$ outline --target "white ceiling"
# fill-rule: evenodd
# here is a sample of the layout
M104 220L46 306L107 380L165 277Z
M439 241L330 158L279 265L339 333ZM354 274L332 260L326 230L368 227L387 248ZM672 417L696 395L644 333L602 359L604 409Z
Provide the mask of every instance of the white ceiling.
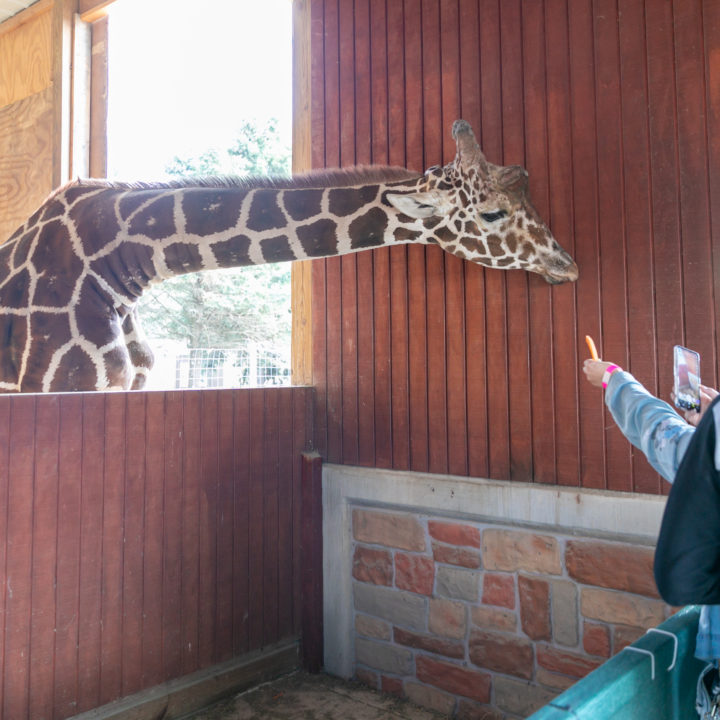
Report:
M17 13L33 4L37 0L0 0L0 24Z

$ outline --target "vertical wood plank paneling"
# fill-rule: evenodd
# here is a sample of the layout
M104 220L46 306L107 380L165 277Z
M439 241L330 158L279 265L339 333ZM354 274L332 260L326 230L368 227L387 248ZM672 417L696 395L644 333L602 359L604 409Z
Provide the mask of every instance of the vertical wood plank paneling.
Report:
M302 512L301 495L302 467L301 454L310 450L312 431L311 420L313 412L314 398L314 391L308 388L292 394L292 474L293 504L291 514L292 518L293 564L292 583L293 593L292 610L293 628L297 630L301 627L302 619L302 604L300 600L302 589L302 569L300 560L302 540Z
M234 501L233 505L235 524L233 555L233 603L234 611L233 632L234 650L236 654L246 652L249 646L249 568L251 544L250 531L250 507L249 502L251 482L251 419L250 392L234 392Z
M569 170L572 166L572 149L568 139L571 133L571 106L570 83L568 9L566 0L546 0L544 20L547 73L546 77L547 89L549 224L558 242L574 257L576 244L573 232L573 198L572 175ZM575 321L577 310L577 285L570 284L553 288L550 294L552 302L552 350L555 396L555 465L558 483L564 485L579 485L580 479L578 390L580 368L577 353L577 331Z
M303 512L301 551L302 585L300 594L302 606L302 662L305 670L314 673L319 672L323 664L323 591L322 552L322 460L315 452L302 455L301 501Z
M426 268L426 296L425 321L427 336L427 468L430 472L447 473L447 392L445 287L446 283L443 252L437 248L427 248L425 252ZM442 143L443 131L443 85L439 2L424 0L422 4L422 58L423 98L436 98L435 102L423 102L423 126L424 148L423 168L443 163Z
M217 531L217 598L216 657L218 661L224 661L233 657L233 582L234 516L233 508L234 494L234 412L232 392L219 392L217 409L218 413L218 467L217 471L218 489L218 510L216 519Z
M390 248L390 309L391 313L390 332L392 435L392 466L397 469L406 469L410 467L410 451L409 364L408 360L409 326L407 263L407 246ZM405 131L407 104L405 86L406 67L404 43L396 41L405 36L405 3L391 2L386 5L387 10L388 104L388 159L391 165L407 166ZM396 72L389 72L389 68L395 68Z
M343 402L342 369L343 346L342 342L341 259L333 258L323 261L325 272L325 300L326 304L325 331L328 338L340 338L340 342L326 343L325 383L328 397L326 412L327 442L327 459L331 462L339 462L342 457L342 438ZM339 167L343 161L341 144L340 69L339 27L340 13L338 0L331 0L325 4L324 30L325 84L325 165Z
M60 398L60 422L57 551L57 579L55 615L56 631L55 648L54 709L56 717L66 717L76 713L78 697L78 617L80 570L81 487L82 453L82 397L65 395Z
M278 637L279 598L278 577L278 556L279 550L278 541L279 519L278 494L278 460L279 440L278 393L264 390L264 405L263 472L263 507L262 511L263 525L263 595L264 599L263 618L263 641L265 645L275 642Z
M593 6L595 41L598 171L598 188L601 280L602 284L602 317L604 352L618 364L627 368L627 270L625 262L626 241L623 223L622 172L622 144L619 45L617 0L596 0ZM631 490L630 446L616 427L611 426L607 433L606 487L616 490Z
M661 397L667 398L672 387L671 372L660 372L660 367L671 368L672 348L683 335L683 291L681 267L680 214L678 191L678 166L677 127L672 6L668 3L646 3L647 60L649 112L653 239L655 279L655 304L657 333L656 346L658 361L658 389Z
M374 272L373 253L365 252L355 255L356 270L356 282L355 291L358 298L367 298L357 305L357 385L356 406L357 428L357 455L356 464L366 466L375 466L375 413L374 409L375 393L374 360L375 356L374 343L374 285L375 281Z
M353 256L356 268L356 280L355 291L358 298L365 298L365 302L357 304L357 385L355 398L357 423L357 464L372 467L375 463L375 376L374 323L375 307L373 253L362 252ZM358 0L354 4L354 25L355 127L354 140L356 165L368 165L372 163L373 153L372 141L373 87L371 56L371 29L370 0ZM382 116L382 105L379 111Z
M437 252L444 262L445 297L446 359L446 381L442 389L445 395L447 422L446 436L447 452L445 472L461 475L467 474L467 428L465 362L465 331L463 262L453 256ZM460 106L460 86L461 68L459 36L461 31L460 18L460 2L440 3L440 48L442 103L442 117L439 129L442 143L442 156L439 163L451 162L455 152L454 143L447 132L456 118L461 117Z
M551 338L553 324L552 307L552 289L538 277L528 278L530 309L529 319L530 371L532 398L532 473L535 480L546 483L556 482L555 465L555 393ZM547 173L548 169L547 126L547 78L545 50L546 41L545 36L543 4L524 1L522 8L524 73L525 131L525 146L526 164L530 177L530 189L534 204L540 214L549 223L550 205Z
M344 255L339 262L339 277L340 291L339 300L341 331L343 341L341 346L340 369L341 367L342 404L340 416L340 431L343 461L357 466L359 452L358 429L358 313L367 310L358 308L358 293L357 262L356 255Z
M251 648L261 646L264 640L264 608L265 604L263 576L263 561L265 554L265 538L263 530L263 486L254 479L263 476L264 468L264 440L265 434L264 391L255 389L250 391L250 408L251 428L250 457L251 479L249 491L249 525L250 551L248 567L249 599L249 639Z
M3 690L3 698L5 685L7 614L7 567L9 536L8 532L10 472L11 410L11 404L8 400L0 405L0 570L0 587L4 588L0 594L0 690ZM0 704L0 710L4 710L4 706Z
M313 373L314 385L317 389L314 418L315 440L316 446L324 457L328 458L328 426L329 418L328 403L329 391L327 372L327 323L322 315L312 323L313 352ZM326 264L323 260L313 263L311 272L312 276L312 304L314 308L325 308L327 301L327 279Z
M666 397L671 375L662 365L673 343L696 336L714 378L717 339L693 314L689 326L681 299L698 262L703 304L718 308L717 272L711 277L715 158L711 127L717 102L712 90L713 9L699 0L649 4L640 0L447 0L316 1L324 22L323 44L315 45L314 99L324 126L314 162L330 166L366 156L415 169L450 160L454 151L448 128L458 115L470 120L490 162L526 165L535 206L581 269L578 284L552 288L531 273L487 271L464 263L460 278L453 260L430 248L415 246L373 252L373 263L365 255L318 272L317 357L323 369L318 377L317 445L326 460L589 487L662 492L665 486L616 429L604 409L602 394L588 384L581 372L585 333L594 336L604 356L626 366Z
M411 469L423 472L428 470L428 416L427 329L426 325L427 311L426 255L424 246L411 245L407 249L407 291L409 376L408 381L409 407L409 460ZM423 21L422 2L418 0L404 0L405 102L408 108L423 108L423 46L422 27ZM406 162L408 167L420 170L424 167L423 128L423 114L416 110L406 115Z
M502 440L508 444L510 478L525 481L533 476L532 445L534 439L532 410L535 404L535 389L530 380L531 356L537 350L532 345L529 323L528 286L533 281L524 273L511 272L503 275L507 341L507 358L503 352L495 362L507 362L506 398L508 418L508 438ZM502 155L498 155L498 163L526 165L529 160L526 155L525 127L531 132L543 121L543 117L524 94L523 82L529 49L525 47L524 33L532 34L534 43L542 42L542 28L532 24L532 18L525 22L522 3L501 4L500 20L502 113L498 130L502 139ZM523 43L522 53L512 51L519 41ZM493 385L493 375L488 375L488 382ZM496 355L490 343L487 350ZM490 67L486 71L493 73L498 71ZM542 72L542 61L537 68Z
M96 421L84 423L82 438L80 556L80 570L78 646L78 711L82 712L96 707L100 700L102 596L97 592L102 582L102 545L97 541L102 535L102 513L98 510L103 507L104 484L103 479L104 474L105 410L105 396L101 394L89 394L82 397L82 417L96 418Z
M374 395L373 399L374 415L372 419L374 465L391 469L393 460L391 354L390 249L382 248L372 253L364 253L373 260L373 283L372 352ZM388 72L389 54L387 29L388 17L385 0L370 0L370 47L371 135L370 140L371 164L390 164L388 136ZM364 463L370 457L363 442L360 461ZM360 419L361 423L368 412L363 412ZM362 424L363 436L368 431ZM360 400L364 400L364 388Z
M24 717L28 705L30 680L29 654L31 622L31 586L34 474L33 469L35 410L35 399L31 397L17 397L12 404L9 434L8 495L7 532L9 540L6 551L6 585L2 588L5 595L5 638L4 647L5 657L2 705L4 717ZM67 655L71 672L77 673L77 657ZM75 685L70 690L74 700ZM71 630L76 626L71 622Z
M142 681L144 688L158 684L163 681L162 635L163 625L162 600L164 592L163 585L163 538L165 526L164 506L165 458L165 393L148 393L146 403L146 448L145 469L143 547L143 620L142 643L143 672Z
M507 325L505 295L505 274L484 270L485 290L484 304L486 341L486 376L478 379L487 387L486 403L488 420L487 465L489 478L506 478L509 473L509 419L508 396L509 379L507 364ZM493 0L481 0L481 21L482 114L482 135L480 140L486 156L492 162L502 165L503 151L503 101L501 69L505 67L501 39L501 9L506 12L504 5ZM519 57L512 58L508 47L508 63L519 62ZM521 109L515 105L514 114Z
M714 327L712 263L707 261L712 255L709 209L708 182L707 113L704 44L698 40L702 37L702 6L699 2L681 4L674 13L675 67L677 99L679 182L681 213L681 232L683 275L685 292L684 320L686 345L698 351L711 368L716 364L716 339L707 330L708 326ZM697 308L703 308L705 312L698 312Z
M327 458L328 389L327 376L327 328L323 317L326 304L326 270L324 261L313 262L311 269L311 299L312 307L317 309L318 315L314 316L311 329L312 345L312 368L313 384L317 389L313 423L316 447ZM310 7L311 18L310 22L311 106L311 167L325 167L326 131L325 113L326 105L325 75L326 71L325 34L325 0L311 0Z
M202 667L212 664L215 660L217 621L217 532L218 496L218 402L217 391L202 393L200 434L201 438L200 455L201 468L199 510L199 554L203 560L199 567L198 598L199 663Z
M714 324L716 328L720 317L720 293L717 289L718 281L720 277L720 250L717 238L720 226L720 6L710 0L703 0L702 10L706 64L705 72L707 100L708 132L709 199L711 218L712 264L714 283ZM712 387L718 387L720 375L720 354L716 346L716 361L713 368L707 361L703 363L703 376Z
M103 528L101 539L103 555L102 590L102 618L100 703L105 704L120 697L122 693L122 664L124 629L123 596L124 561L124 526L126 441L126 403L124 394L112 393L105 398L105 414L104 483L103 504L101 509Z
M466 316L465 327L466 344L467 398L468 474L478 477L489 477L488 452L488 442L486 336L485 272L481 267L470 263L464 263L465 299ZM473 124L478 141L487 153L490 133L486 133L486 119L483 92L492 73L481 73L485 63L492 62L499 37L497 27L493 28L484 15L482 24L479 3L475 0L463 0L461 6L461 115Z
M35 430L35 482L33 516L32 607L30 647L29 717L52 718L53 704L55 641L55 606L57 517L59 457L59 399L56 395L37 399L39 405ZM0 473L5 471L0 448ZM0 437L4 429L0 410ZM0 499L0 514L4 504Z
M650 193L647 79L644 6L640 3L622 0L618 8L623 21L619 27L620 37L623 169L625 231L628 239L626 253L628 272L628 303L632 311L629 317L628 330L629 368L652 392L657 391L657 359L653 350L656 332L653 289L654 279ZM657 493L661 491L660 478L640 453L632 453L633 490L641 492Z
M278 623L277 638L289 637L293 631L293 554L286 550L293 547L293 465L297 456L294 451L293 423L294 419L292 390L282 389L278 394L278 426L277 465L278 483L277 487L278 521L277 544Z
M392 163L415 169L450 160L454 151L449 124L460 115L470 120L490 162L526 165L535 206L581 269L578 284L552 288L531 273L487 271L462 262L462 278L454 261L430 247L410 246L372 252L347 261L329 262L316 276L320 318L316 324L318 377L317 447L328 461L589 487L662 492L666 488L640 455L632 450L606 414L601 393L587 383L581 371L585 334L593 335L605 357L627 366L664 397L672 381L666 361L673 343L696 336L714 378L717 339L694 315L689 326L682 301L692 270L700 261L703 304L718 307L711 236L715 167L711 127L717 102L712 90L713 10L700 0L650 4L639 0L483 0L317 1L317 16L324 18L323 42L312 49L322 59L326 77L314 74L315 118L322 119L323 147L315 149L314 162L332 166L353 158Z
M363 406L364 394L360 398L363 411L360 418L363 438L367 437L368 431L362 419L369 418L371 436L362 444L360 460L362 464L391 469L393 443L392 426L393 422L392 409L391 358L391 321L390 249L384 248L376 252L365 254L372 258L373 278L372 352L373 392L372 400L374 412L371 419ZM370 453L370 442L372 442L372 460Z
M296 639L300 631L301 541L300 454L310 448L313 410L311 388L286 388L269 390L27 396L0 396L0 575L6 590L1 596L0 647L3 717L67 717L232 657L283 640Z
M123 655L122 659L123 675L122 691L124 695L136 692L142 686L143 656L142 636L143 626L144 562L143 564L145 517L144 511L145 495L146 418L146 394L141 394L127 394L126 454L124 538L123 613L123 632L128 641L123 644Z
M575 258L583 276L577 287L579 358L589 357L583 337L588 334L595 338L601 357L610 357L605 351L600 314L599 244L597 234L597 171L595 103L595 81L593 67L593 48L592 9L590 0L580 0L568 4L569 50L571 113L571 140L573 155L572 177L573 189L573 232L576 239ZM580 484L585 487L599 488L604 486L604 434L597 429L606 426L602 394L581 378L578 399L580 418Z
M338 377L341 387L341 406L339 414L339 432L342 445L342 457L348 463L357 464L358 458L358 317L356 256L352 254L342 257L338 263L339 275L338 307L341 338ZM353 165L357 163L356 142L356 82L361 86L364 78L356 78L355 55L356 30L354 20L354 4L340 1L338 5L339 81L338 95L340 124L340 147L339 166Z
M201 445L190 440L201 436L202 417L201 412L202 392L183 392L183 422L185 440L183 448L183 515L182 554L183 558L182 573L182 665L184 675L193 672L199 667L199 622L200 602L199 598L200 566L200 500L202 484L201 479Z
M343 453L343 403L345 399L343 392L343 347L344 349L342 306L342 258L332 258L325 261L325 295L327 306L325 321L327 338L334 340L327 343L326 356L326 384L328 397L327 408L327 461L332 462L342 462Z
M185 439L185 430L183 426L183 396L181 392L165 393L163 446L164 450L163 478L163 519L162 622L162 668L164 681L182 675L182 553L183 523L183 459L182 450Z

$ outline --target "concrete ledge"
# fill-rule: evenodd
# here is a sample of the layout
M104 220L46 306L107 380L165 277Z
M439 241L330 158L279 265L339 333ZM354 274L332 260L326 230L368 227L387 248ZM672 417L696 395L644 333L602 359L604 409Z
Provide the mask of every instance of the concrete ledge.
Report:
M294 640L257 651L181 678L148 689L98 708L74 716L68 720L167 720L183 718L228 696L236 694L299 669L299 642Z
M456 518L479 522L551 532L563 535L607 539L654 547L666 501L664 496L647 495L461 477L372 469L327 464L323 466L324 626L324 665L328 672L346 678L353 674L352 526L349 508L357 505Z

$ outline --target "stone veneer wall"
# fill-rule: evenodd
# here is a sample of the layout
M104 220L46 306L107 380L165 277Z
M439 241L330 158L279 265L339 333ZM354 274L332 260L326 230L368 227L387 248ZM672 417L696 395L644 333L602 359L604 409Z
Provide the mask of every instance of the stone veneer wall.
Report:
M671 614L671 608L658 598L652 575L654 527L658 522L664 499L531 486L513 489L519 499L525 491L525 518L502 518L490 496L507 492L507 484L454 478L331 467L325 471L326 497L332 503L335 478L341 477L343 502L324 509L344 518L344 538L339 543L332 529L325 536L325 552L334 555L339 544L346 556L340 564L349 578L329 577L326 562L326 603L346 602L351 606L345 616L350 646L345 649L345 672L367 684L454 717L496 719L525 717ZM433 501L464 496L468 504L453 512L439 502L428 508L417 502L424 494ZM611 527L578 527L580 514L604 515ZM623 524L604 503L608 499L617 501L619 515L627 514L627 503L635 503L637 515L634 529L631 512ZM573 522L571 506L563 520L565 493L570 493L581 512ZM407 485L398 498L371 497L378 489L382 497L396 484ZM326 655L333 672L333 640L326 640ZM346 599L335 590L338 582L349 588ZM325 633L334 629L332 609ZM548 503L548 492L557 502Z

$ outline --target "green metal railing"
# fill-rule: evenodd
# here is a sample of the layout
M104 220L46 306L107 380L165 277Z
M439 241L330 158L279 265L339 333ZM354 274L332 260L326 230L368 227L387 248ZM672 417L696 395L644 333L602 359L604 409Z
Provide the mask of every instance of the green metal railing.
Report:
M697 679L705 664L694 657L695 639L698 625L699 609L694 605L682 610L623 650L528 718L528 720L678 720L697 720L695 701Z

